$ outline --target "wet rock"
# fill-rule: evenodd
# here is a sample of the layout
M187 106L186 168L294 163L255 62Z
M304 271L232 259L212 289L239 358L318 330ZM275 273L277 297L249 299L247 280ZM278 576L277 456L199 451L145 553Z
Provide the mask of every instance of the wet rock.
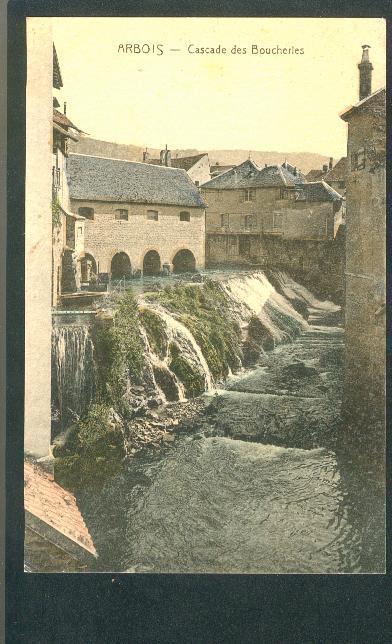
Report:
M317 370L313 367L308 366L303 362L299 361L285 366L283 370L283 374L292 378L307 378L312 377L318 374Z

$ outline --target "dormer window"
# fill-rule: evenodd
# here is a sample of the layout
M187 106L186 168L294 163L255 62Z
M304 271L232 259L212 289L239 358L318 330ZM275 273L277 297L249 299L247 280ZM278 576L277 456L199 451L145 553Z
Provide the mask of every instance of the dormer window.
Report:
M80 207L78 210L78 214L83 217L90 220L94 220L94 209L90 207Z
M128 221L128 210L126 209L117 209L115 212L115 219L118 220L123 220Z
M187 211L183 211L181 212L180 213L180 221L186 222L190 222L190 213Z
M247 188L243 190L243 201L246 202L255 201L256 199L256 190L253 188Z

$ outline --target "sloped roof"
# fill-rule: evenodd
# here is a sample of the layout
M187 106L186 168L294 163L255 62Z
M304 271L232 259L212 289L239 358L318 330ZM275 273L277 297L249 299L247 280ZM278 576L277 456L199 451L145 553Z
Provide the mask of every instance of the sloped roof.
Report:
M53 45L53 87L56 89L60 89L63 85L63 84L59 63L57 53L54 44Z
M153 204L174 205L204 208L205 204L197 188L184 170L180 169L115 159L75 154L70 154L67 160L67 173L71 198L91 201L130 202Z
M202 153L197 155L185 157L179 157L171 159L171 167L181 168L187 171L190 169L199 161L204 157L207 156L207 153Z
M63 127L67 128L69 127L74 129L79 132L83 132L82 131L70 121L66 115L60 112L56 109L53 109L53 118L54 122Z
M324 181L328 182L330 180L339 181L343 181L347 179L348 168L347 157L342 157L331 170L330 169L324 177Z
M313 182L319 179L325 174L323 170L321 169L311 169L306 176L306 180L309 181L313 181Z
M96 552L93 542L77 505L75 497L56 483L51 475L35 464L24 461L24 509L35 519L34 528L41 522L51 529L50 536L56 540L56 533L59 533L59 542L55 544L63 549L63 541L61 537L64 537L96 557Z
M306 201L314 202L337 201L342 201L343 197L329 185L323 181L319 181L317 182L307 182L299 185L298 188L304 192L305 197Z
M262 187L282 187L293 186L305 180L305 177L299 171L296 176L286 167L282 165L270 165L260 169L250 158L241 164L229 170L205 183L202 187L208 189L228 189Z
M368 96L364 98L352 106L351 106L346 109L340 114L340 118L346 122L352 114L363 107L368 105L377 97L381 98L381 94L386 94L386 88L384 87L377 90Z
M193 167L197 162L205 156L207 156L207 153L203 153L195 156L183 157L171 158L171 167L179 168L183 169L187 171ZM147 161L148 164L157 165L161 165L160 159L156 158L152 158Z

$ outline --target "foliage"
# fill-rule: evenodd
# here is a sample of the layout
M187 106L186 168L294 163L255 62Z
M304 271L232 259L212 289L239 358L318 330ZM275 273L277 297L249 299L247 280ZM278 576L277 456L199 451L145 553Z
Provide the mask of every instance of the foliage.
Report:
M163 322L159 315L148 309L144 309L140 311L139 316L142 324L146 332L149 344L153 352L161 358L165 357L167 350L167 340L164 323Z
M230 302L220 284L211 280L207 280L201 285L182 285L168 286L161 292L149 295L149 299L158 302L170 311L178 316L181 322L191 331L203 354L215 379L225 377L230 369L234 369L238 366L241 353L241 346L240 329L230 310Z
M181 354L177 345L172 342L169 349L171 360L169 366L171 370L178 378L182 383L184 385L187 398L192 398L202 394L205 389L205 380L204 375L197 368L193 367L185 357Z
M98 383L99 399L114 404L119 404L125 391L127 375L132 382L139 383L141 378L144 364L144 346L140 335L138 310L136 301L131 290L127 290L122 298L116 312L113 325L97 331L94 341L98 366Z
M111 421L111 411L108 406L101 404L92 404L86 415L70 428L68 439L65 444L54 448L56 480L67 488L76 489L90 480L98 482L114 472L118 469L125 454L123 436L121 429L117 424Z

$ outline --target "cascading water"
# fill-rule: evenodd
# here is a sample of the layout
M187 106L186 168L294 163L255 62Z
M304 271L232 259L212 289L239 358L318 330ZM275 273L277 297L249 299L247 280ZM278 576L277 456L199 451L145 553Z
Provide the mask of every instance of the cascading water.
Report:
M83 415L94 396L95 385L94 349L90 334L89 327L85 325L64 324L53 327L52 334L52 404L55 410L53 422L53 433L56 435L65 429L75 417Z

